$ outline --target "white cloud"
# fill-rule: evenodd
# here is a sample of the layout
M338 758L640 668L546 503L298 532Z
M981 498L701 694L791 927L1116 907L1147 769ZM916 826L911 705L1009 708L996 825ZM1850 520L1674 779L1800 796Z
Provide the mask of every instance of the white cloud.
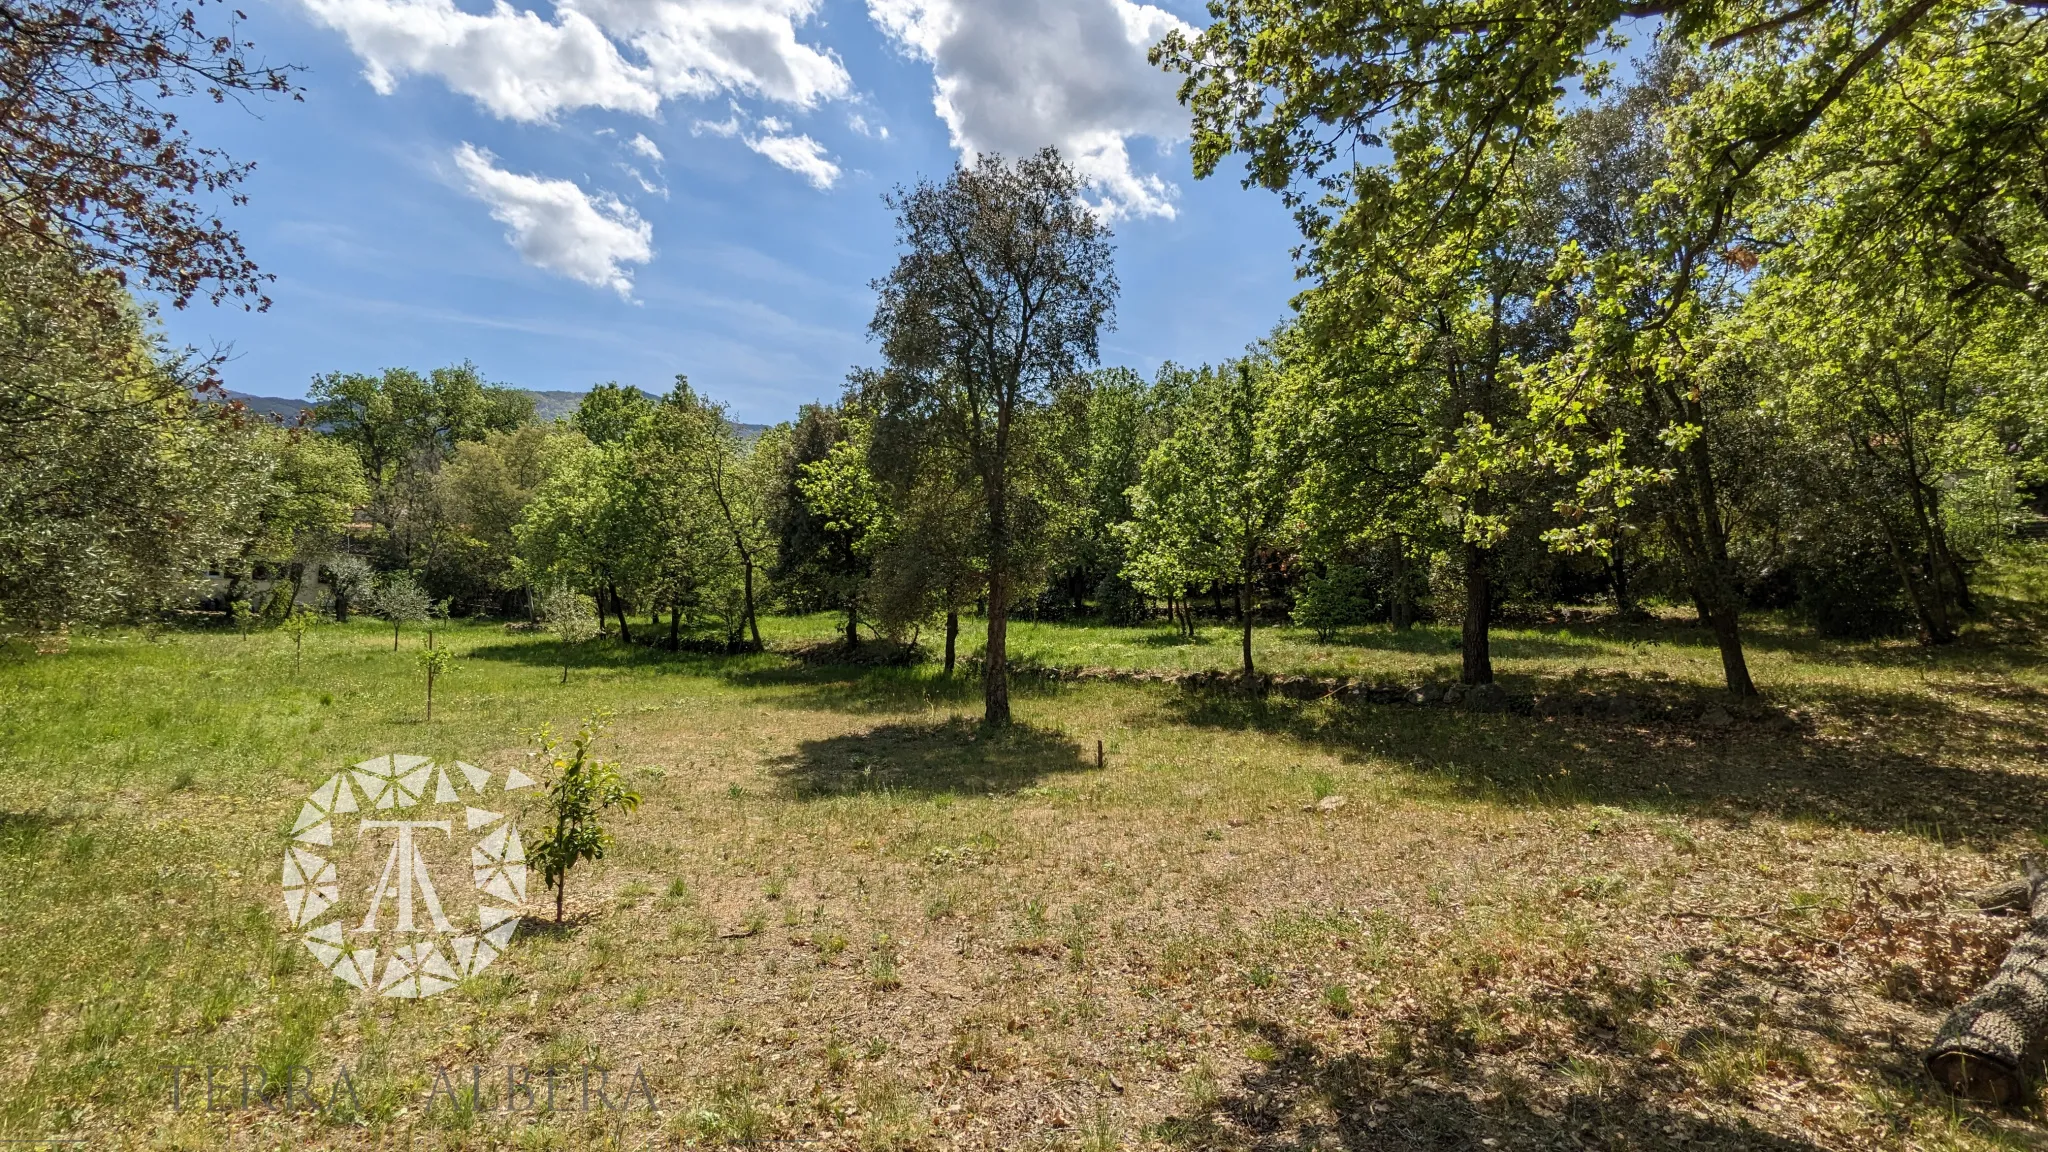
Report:
M824 147L807 135L748 136L743 140L749 148L789 171L799 174L821 191L832 187L840 174L840 168L824 155Z
M492 154L464 142L453 155L470 193L487 204L492 217L508 227L506 238L528 264L597 287L609 288L630 300L632 277L625 265L647 263L652 257L652 227L619 200L605 195L594 199L572 182L511 173L496 166Z
M636 134L627 144L628 148L637 154L658 164L664 160L664 156L658 146L643 134Z
M448 0L303 0L317 19L344 34L375 90L388 95L407 74L432 75L501 118L545 122L564 110L595 107L653 116L665 99L738 92L805 109L851 93L851 80L835 54L798 41L795 30L814 13L818 0L557 0L552 21L499 0L486 15L467 14ZM642 64L627 59L620 46L632 49Z
M868 0L870 16L904 51L933 65L935 82L934 105L961 153L995 152L1014 157L1054 144L1098 191L1107 214L1173 217L1176 188L1156 175L1137 173L1131 165L1127 141L1137 135L1170 142L1187 136L1189 119L1176 100L1174 79L1145 61L1146 51L1172 28L1187 26L1163 9L1129 0Z

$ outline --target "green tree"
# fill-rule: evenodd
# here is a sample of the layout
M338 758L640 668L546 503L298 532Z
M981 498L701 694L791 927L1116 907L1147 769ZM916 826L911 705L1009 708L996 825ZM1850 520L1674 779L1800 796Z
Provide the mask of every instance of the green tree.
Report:
M1302 296L1302 322L1277 343L1286 366L1279 400L1300 447L1301 473L1293 507L1304 528L1303 552L1326 569L1356 571L1370 557L1382 560L1387 618L1397 630L1409 628L1415 617L1418 585L1428 554L1445 542L1444 517L1425 479L1434 461L1430 450L1441 422L1433 418L1438 381L1435 358L1416 359L1393 321L1358 326L1336 322L1322 310L1332 303L1323 293L1311 292Z
M674 393L655 406L629 435L623 447L632 469L632 481L644 493L645 531L651 536L651 568L644 592L653 611L666 606L670 614L669 648L680 648L682 624L687 616L693 631L706 622L716 623L727 651L741 648L747 627L745 585L740 553L734 548L729 525L702 468L708 429L684 383L682 396Z
M1171 584L1212 579L1236 586L1241 639L1242 672L1247 683L1253 678L1254 587L1269 552L1286 541L1291 498L1299 467L1279 418L1277 367L1263 354L1197 372L1182 421L1145 461L1140 485L1132 492L1133 518L1126 533L1134 559L1132 579L1157 589L1162 576Z
M924 624L942 617L944 675L951 676L956 669L961 614L984 593L979 557L983 503L979 483L947 437L935 434L931 422L899 415L875 417L866 436L866 471L877 510L861 543L873 563L866 591L873 613L885 633L915 637ZM877 390L873 373L856 373L854 391L872 396Z
M381 530L377 542L387 564L434 574L449 533L439 498L438 474L460 443L485 439L492 431L508 431L532 420L532 395L509 387L486 384L476 366L466 363L421 373L399 367L377 375L334 373L314 379L310 391L315 419L329 434L355 451L371 489L370 518Z
M321 561L321 578L329 585L335 617L338 623L346 623L351 610L359 606L367 607L374 594L376 581L374 569L361 557L348 554L338 554Z
M839 610L847 613L847 645L856 645L861 593L872 566L858 527L813 505L805 486L815 487L810 470L826 461L853 434L852 424L836 405L805 405L786 436L777 437L782 454L775 460L767 510L769 526L777 545L772 576L785 605L798 611Z
M884 500L884 492L870 466L870 423L854 409L841 419L842 437L831 444L823 458L803 464L795 485L804 506L820 519L820 528L835 549L843 548L848 559L838 569L848 575L846 589L842 594L847 612L845 644L849 651L858 646L858 623L871 580L874 552L890 536L894 509Z
M409 572L401 570L387 574L377 585L364 607L393 625L393 651L398 650L401 626L406 623L424 623L432 617L433 602L425 590Z
M1932 236L1982 284L2026 287L2011 257L2037 236L2040 139L2019 125L2039 123L2037 82L2042 54L2027 49L2040 21L2005 4L1908 1L1763 10L1751 5L1550 4L1504 19L1481 0L1381 0L1334 9L1261 0L1223 0L1208 30L1169 34L1154 59L1187 76L1181 95L1193 111L1196 173L1207 176L1231 152L1247 157L1248 181L1282 192L1303 226L1307 268L1318 275L1355 266L1397 271L1405 249L1467 246L1475 223L1496 212L1520 173L1559 144L1574 88L1600 89L1610 69L1597 58L1617 46L1621 21L1652 14L1665 18L1664 45L1689 60L1691 79L1671 91L1658 138L1670 151L1648 194L1625 202L1636 237L1597 256L1567 247L1560 277L1576 286L1567 305L1580 317L1568 351L1532 382L1534 457L1577 476L1580 489L1560 510L1577 521L1552 535L1558 547L1598 549L1639 492L1656 491L1663 528L1684 560L1695 597L1715 632L1730 692L1755 693L1743 654L1716 417L1738 411L1709 394L1716 317L1742 289L1747 255L1736 239L1779 169L1807 155L1855 187L1913 194L1841 197L1846 208L1915 203L1927 212L1863 215L1865 234L1901 227ZM1465 440L1466 476L1511 451L1478 429ZM1920 133L1893 130L1953 110L1972 112ZM1916 84L1967 98L1914 107Z
M289 614L302 589L307 567L332 550L369 494L354 457L344 446L304 428L285 428L252 422L248 433L253 465L244 473L249 502L244 522L250 535L237 555L224 561L230 580L228 598L234 598L241 582L260 563L282 576L261 614L279 620Z
M437 479L439 505L447 529L438 561L443 585L461 583L465 599L495 599L501 608L524 585L516 570L518 543L514 532L544 478L547 442L559 433L550 426L528 423L510 431L490 431L483 440L461 442Z
M1029 498L1029 485L1019 483L1019 448L1036 414L1097 358L1099 333L1112 322L1116 285L1107 228L1083 198L1077 176L1051 149L1011 164L991 155L959 167L942 183L925 182L891 195L902 253L892 273L874 284L881 297L870 330L881 342L886 366L880 410L885 417L916 413L942 430L969 464L983 492L981 560L985 574L987 636L984 653L984 717L989 724L1008 723L1007 620L1020 573L1019 554L1028 538L1018 531L1020 497Z
M194 397L208 380L210 365L166 348L150 336L144 314L113 273L91 272L75 257L0 232L0 426L8 431L0 440L0 627L54 633L76 623L133 618L184 602L198 590L210 565L236 556L252 536L250 503L269 494L267 485L246 482L263 471L253 424L239 411Z
M562 684L568 681L570 649L583 643L598 634L598 623L590 599L572 588L565 582L557 581L541 587L535 595L535 609L538 620L555 635L562 647L563 661Z
M721 528L740 573L741 610L739 620L748 634L752 650L763 649L758 620L757 577L772 567L775 541L769 518L769 501L779 441L774 435L754 442L739 436L724 407L693 391L684 377L678 375L675 389L662 400L657 420L668 430L665 441L676 456L683 482L697 489L702 503Z
M453 668L453 656L448 650L433 647L429 646L417 655L425 677L425 719L431 723L434 691L437 680Z
M562 580L597 597L601 622L607 609L616 615L623 643L633 641L628 614L634 597L652 583L660 557L660 541L653 530L649 491L626 444L594 445L575 432L551 438L545 454L545 476L514 532L519 545L518 577L531 584Z
M656 401L635 387L608 382L593 388L586 393L568 420L569 425L593 444L606 445L622 443L642 424L654 414Z
M623 785L616 762L597 759L595 746L606 728L605 715L586 720L566 751L545 725L535 734L539 758L547 762L547 811L553 822L532 847L529 858L540 866L545 883L556 892L556 923L562 922L568 873L580 862L602 860L615 841L603 824L606 814L615 810L630 813L638 807L640 796Z

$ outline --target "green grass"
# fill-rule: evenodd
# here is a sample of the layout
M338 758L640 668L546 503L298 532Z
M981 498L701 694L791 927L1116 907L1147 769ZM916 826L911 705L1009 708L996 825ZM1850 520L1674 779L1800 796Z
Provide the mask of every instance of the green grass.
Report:
M379 623L315 629L295 670L288 635L210 631L80 633L61 654L0 653L0 1139L82 1135L109 1147L566 1148L815 1143L845 1148L1113 1146L1141 1139L1188 1147L1313 1146L1342 1132L1366 1146L1570 1143L1816 1147L1990 1147L2042 1130L2037 1113L1967 1122L1915 1077L1909 1051L2000 954L2009 925L1942 912L1949 893L1999 874L2048 832L2042 654L2030 627L2038 569L2015 567L1990 583L1991 620L1952 649L1825 642L1768 619L1753 629L1757 677L1790 723L1746 719L1733 729L1185 694L1170 686L1018 681L1013 729L981 729L977 679L935 669L807 666L780 655L675 655L598 641L571 652L568 684L553 640L478 621L438 630L454 659L426 723L416 632L394 653ZM491 969L426 1002L369 999L329 978L288 932L278 895L278 863L301 798L338 767L387 750L517 766L538 724L562 731L601 709L614 713L615 752L644 806L617 824L617 849L572 878L570 925L529 924ZM1712 689L1719 668L1702 635L1669 622L1504 628L1495 660L1517 691L1584 682ZM548 1063L643 1071L664 1110L596 1116L423 1108L437 1067ZM1452 675L1451 632L1427 626L1404 635L1366 628L1325 644L1292 629L1261 629L1259 655L1272 671L1406 681ZM1018 657L1059 666L1232 667L1234 635L1022 622L1011 633ZM319 1109L213 1111L172 1109L167 1067L213 1065L221 1096L311 1066ZM834 619L764 620L772 644L830 638ZM328 1105L334 1069L348 1069L357 1098Z

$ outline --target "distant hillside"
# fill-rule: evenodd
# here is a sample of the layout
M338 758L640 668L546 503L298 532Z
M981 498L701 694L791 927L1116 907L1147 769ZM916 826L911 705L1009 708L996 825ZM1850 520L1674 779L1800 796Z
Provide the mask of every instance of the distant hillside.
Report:
M310 409L310 402L302 399L289 399L250 395L228 390L225 394L229 400L238 401L251 411L258 414L276 416L288 423L296 423L302 413Z
M255 414L276 416L287 423L296 423L301 414L310 410L311 401L252 395L229 390L225 394L229 400L238 401ZM572 414L583 398L584 392L552 390L523 390L534 399L536 420L547 422L566 418ZM769 425L734 423L733 427L743 437L751 439L768 430Z

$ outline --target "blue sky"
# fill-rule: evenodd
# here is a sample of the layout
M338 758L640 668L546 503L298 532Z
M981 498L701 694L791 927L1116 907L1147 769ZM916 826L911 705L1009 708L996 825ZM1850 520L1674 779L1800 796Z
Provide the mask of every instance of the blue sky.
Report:
M538 389L579 389L610 379L661 391L679 371L749 422L786 419L802 401L835 397L848 367L873 361L870 282L893 262L893 224L880 196L891 186L945 171L965 147L1006 151L1059 143L1077 158L1113 220L1123 294L1103 360L1149 371L1161 361L1227 357L1286 316L1294 229L1273 194L1240 189L1235 171L1198 183L1188 175L1184 114L1172 103L1173 80L1144 66L1141 48L1175 19L1200 20L1195 4L1088 0L565 0L557 7L489 6L469 0L275 0L249 8L245 31L268 59L303 65L304 102L188 111L196 135L258 165L231 220L274 283L267 314L197 305L162 316L173 341L233 348L225 382L238 392L299 397L316 373L475 361L490 379Z

